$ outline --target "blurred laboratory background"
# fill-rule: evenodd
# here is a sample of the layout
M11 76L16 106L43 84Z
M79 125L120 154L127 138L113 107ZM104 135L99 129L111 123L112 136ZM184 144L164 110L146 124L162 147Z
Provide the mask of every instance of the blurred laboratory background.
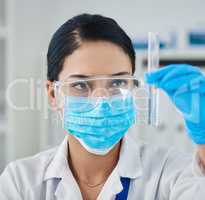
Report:
M46 106L47 102L44 85L46 78L46 53L49 41L52 35L57 28L68 19L80 13L95 13L113 17L131 37L136 51L136 76L141 77L147 68L147 33L150 31L159 33L160 39L160 66L172 63L189 63L200 67L205 70L205 0L173 0L169 1L161 0L156 1L152 0L131 0L127 1L111 0L107 1L83 0L0 0L0 173L10 161L32 155L59 144L64 136L59 119L49 111L50 109ZM132 132L136 140L141 139L152 144L169 145L177 148L181 151L192 152L194 148L193 144L189 140L186 135L182 119L165 95L160 93L159 110L160 125L157 127L137 126Z

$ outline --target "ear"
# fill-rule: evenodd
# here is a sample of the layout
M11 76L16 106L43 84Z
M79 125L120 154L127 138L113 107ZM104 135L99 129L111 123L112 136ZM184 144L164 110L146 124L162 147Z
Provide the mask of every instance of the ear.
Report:
M51 109L55 111L56 109L57 111L57 100L55 96L54 91L53 82L52 82L48 80L47 79L46 85L48 97L49 102L51 106Z

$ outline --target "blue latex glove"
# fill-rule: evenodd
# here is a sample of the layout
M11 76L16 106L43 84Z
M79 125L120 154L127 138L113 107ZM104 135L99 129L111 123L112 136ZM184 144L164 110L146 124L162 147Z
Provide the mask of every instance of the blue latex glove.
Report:
M180 112L181 112L184 118L187 131L189 135L196 144L205 144L205 76L199 68L184 64L172 64L174 65L169 65L153 72L145 74L145 79L147 83L155 86L156 87L161 89L166 92Z

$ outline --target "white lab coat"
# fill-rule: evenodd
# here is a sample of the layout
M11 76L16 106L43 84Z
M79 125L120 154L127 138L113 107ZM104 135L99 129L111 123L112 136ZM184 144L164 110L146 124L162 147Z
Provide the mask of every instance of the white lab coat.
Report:
M171 148L155 147L151 145L136 143L128 133L124 138L122 144L119 161L117 165L106 182L99 195L97 200L114 200L116 194L120 192L123 188L119 177L127 177L131 178L130 188L129 189L128 200L201 200L205 199L205 176L200 169L195 155L193 160L191 155L182 154ZM60 146L38 154L32 157L13 162L8 165L0 177L0 200L83 200L78 186L71 172L67 162L67 136Z

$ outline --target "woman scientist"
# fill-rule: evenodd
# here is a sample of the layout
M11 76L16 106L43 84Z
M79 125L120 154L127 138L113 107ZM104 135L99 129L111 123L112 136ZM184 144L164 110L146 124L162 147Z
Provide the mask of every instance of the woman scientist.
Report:
M48 74L47 90L52 107L57 110L63 121L63 126L67 135L60 146L29 158L16 161L9 164L0 177L0 200L52 200L56 199L63 200L111 200L118 199L138 200L200 200L205 199L205 98L205 77L199 68L186 65L172 65L166 66L145 76L146 82L163 90L182 113L189 137L197 144L197 150L192 159L186 155L180 154L173 149L169 149L136 143L131 137L128 131L133 124L137 115L133 100L133 89L137 84L133 75L135 68L135 53L130 39L113 19L98 15L82 14L69 20L58 29L53 36L50 43L47 56L48 66Z

